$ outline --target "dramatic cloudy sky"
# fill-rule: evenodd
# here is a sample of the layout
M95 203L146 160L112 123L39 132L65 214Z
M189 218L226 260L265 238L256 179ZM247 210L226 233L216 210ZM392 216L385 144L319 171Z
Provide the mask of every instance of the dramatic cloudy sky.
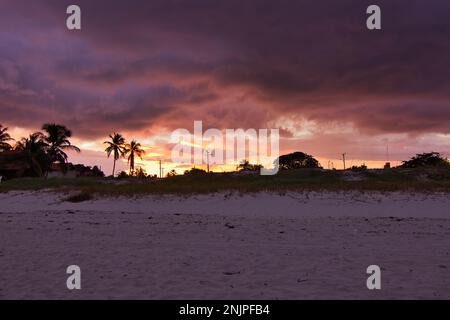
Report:
M127 137L139 139L147 148L146 164L148 169L152 160L169 159L168 134L177 127L192 130L194 120L202 120L205 128L281 128L281 148L283 152L301 150L316 155L327 168L329 160L338 168L340 154L346 151L352 164L368 163L377 167L386 160L386 145L389 144L390 160L402 160L418 152L439 151L449 156L450 124L450 2L439 0L374 0L342 0L338 1L310 0L177 0L70 0L0 0L0 123L8 127L17 139L47 122L63 123L73 130L75 142L83 148L83 154L71 157L73 161L109 167L102 150L102 143L111 131L119 131ZM68 31L65 26L66 6L77 3L82 9L82 31ZM370 31L365 27L366 7L377 3L382 9L382 31Z

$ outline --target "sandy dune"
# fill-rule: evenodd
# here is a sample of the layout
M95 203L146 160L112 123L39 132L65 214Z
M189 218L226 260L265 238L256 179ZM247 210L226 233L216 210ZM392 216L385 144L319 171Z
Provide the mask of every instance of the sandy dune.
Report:
M14 192L0 195L0 299L7 299L77 299L81 298L170 299L303 299L326 298L349 299L450 298L450 198L449 194L359 193L289 193L282 195L261 193L252 195L223 194L186 197L154 196L132 199L102 199L76 204L60 201L64 195L45 192ZM366 288L366 267L377 263L382 269L382 290L372 292ZM66 267L73 264L80 265L82 272L82 290L69 291L66 287Z

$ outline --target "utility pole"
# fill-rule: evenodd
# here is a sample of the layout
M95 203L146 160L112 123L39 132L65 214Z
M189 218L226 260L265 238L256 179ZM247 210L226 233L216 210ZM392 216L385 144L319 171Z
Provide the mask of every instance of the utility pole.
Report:
M162 167L161 160L159 160L159 166L160 178L162 178Z
M344 170L346 170L346 162L345 161L346 153L344 153L342 154L343 164Z
M206 150L207 158L207 170L208 174L210 172L209 157L210 153L209 150Z

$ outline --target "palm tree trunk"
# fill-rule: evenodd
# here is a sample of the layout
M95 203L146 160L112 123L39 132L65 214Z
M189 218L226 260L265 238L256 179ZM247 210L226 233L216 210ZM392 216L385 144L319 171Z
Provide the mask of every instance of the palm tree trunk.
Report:
M116 160L115 158L114 161L112 175L114 177L115 170Z
M132 175L134 172L134 155L131 155L130 162L130 168L129 172L130 171L129 175Z

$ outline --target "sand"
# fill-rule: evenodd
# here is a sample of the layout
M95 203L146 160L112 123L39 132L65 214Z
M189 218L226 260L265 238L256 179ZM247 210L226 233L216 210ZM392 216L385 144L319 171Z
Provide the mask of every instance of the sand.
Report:
M76 204L61 201L65 194L41 192L12 192L0 195L0 299L329 299L450 299L450 198L449 194L329 192L242 195L230 193L186 197L170 196L149 196L137 198L105 198ZM374 263L382 268L382 290L368 290L366 286L366 267ZM70 265L80 265L82 289L70 291L66 286L66 268Z

